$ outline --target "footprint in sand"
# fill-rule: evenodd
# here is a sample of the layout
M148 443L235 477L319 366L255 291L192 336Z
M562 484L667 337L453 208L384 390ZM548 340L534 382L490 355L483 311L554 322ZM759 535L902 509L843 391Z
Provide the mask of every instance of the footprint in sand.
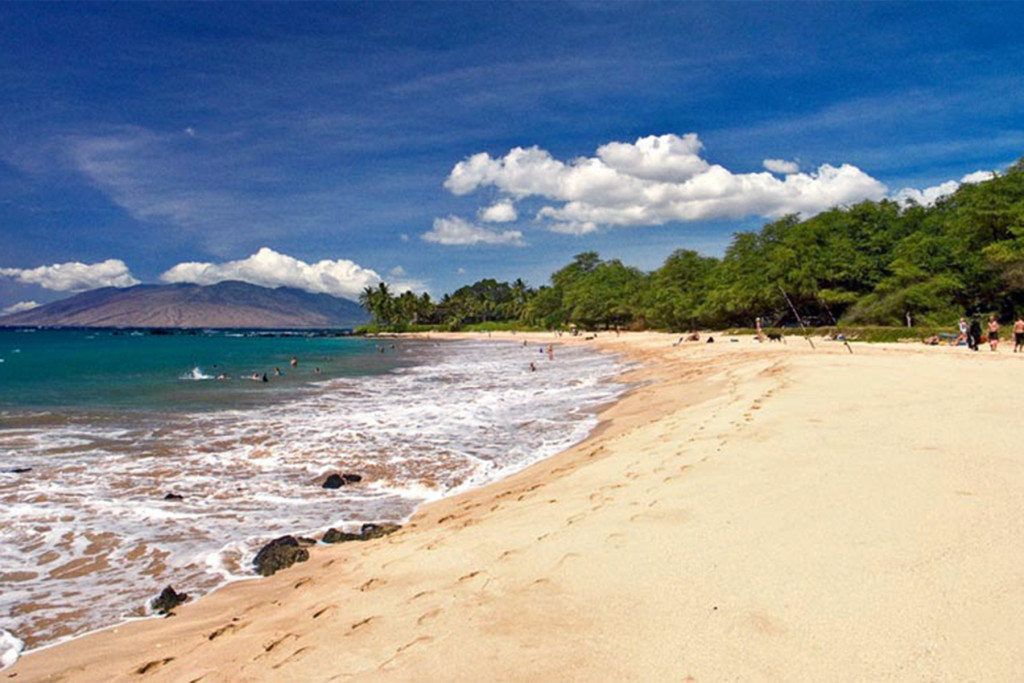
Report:
M350 627L350 632L356 631L366 626L379 617L374 616L370 616L352 624Z
M422 636L398 648L393 655L378 666L378 670L382 670L394 661L398 657L406 651L419 644L424 644L432 642L433 638L426 636Z
M318 619L323 616L331 614L337 610L337 605L331 604L319 609L312 614L312 619Z
M300 637L293 633L286 633L284 636L263 645L263 653L254 657L252 661L258 661L272 655L276 649L286 642L297 641Z
M426 591L422 591L414 595L406 601L410 603L419 599L433 594L433 591L428 590Z
M136 669L133 673L139 675L145 675L153 673L175 659L172 657L151 661Z
M359 586L358 589L361 592L365 592L372 589L379 588L387 583L382 579L372 578Z
M417 625L422 625L428 621L434 619L444 611L440 608L434 608L425 613L418 617L416 621Z
M296 650L283 660L272 667L274 670L278 669L288 664L294 663L301 660L304 657L305 653L313 648L303 647Z
M228 635L244 628L248 625L249 622L239 623L233 622L225 625L215 630L207 636L209 641L213 641L224 635Z
M615 532L606 536L605 542L613 548L618 549L624 547L624 541L627 537L626 534L619 532Z

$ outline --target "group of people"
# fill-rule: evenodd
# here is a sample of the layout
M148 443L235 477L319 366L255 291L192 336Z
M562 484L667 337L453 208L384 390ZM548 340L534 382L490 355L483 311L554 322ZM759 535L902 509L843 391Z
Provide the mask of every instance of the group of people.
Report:
M982 343L982 326L977 316L968 324L965 318L961 317L959 321L958 336L954 344L958 345L965 344L973 351L978 351L980 343ZM1000 331L1000 325L996 317L992 314L989 318L987 325L987 341L991 351L997 351L999 343ZM1024 352L1024 317L1018 315L1013 325L1014 345L1013 353Z

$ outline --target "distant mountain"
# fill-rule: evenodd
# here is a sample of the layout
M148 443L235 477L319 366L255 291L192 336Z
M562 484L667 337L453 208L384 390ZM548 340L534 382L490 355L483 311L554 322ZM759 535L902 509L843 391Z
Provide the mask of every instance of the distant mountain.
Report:
M366 322L368 317L363 308L354 302L325 294L314 294L292 288L271 289L237 281L229 281L207 286L184 284L160 285L140 285L129 288L105 288L89 291L27 311L0 317L0 326L129 327L208 328L262 328L285 329L314 328L351 328Z

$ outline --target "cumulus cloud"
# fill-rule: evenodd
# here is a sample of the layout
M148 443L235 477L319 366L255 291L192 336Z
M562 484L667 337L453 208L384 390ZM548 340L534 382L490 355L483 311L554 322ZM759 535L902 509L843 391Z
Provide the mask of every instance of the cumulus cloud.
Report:
M520 231L514 230L498 231L492 230L476 225L456 216L434 219L432 230L422 234L421 238L425 241L445 245L472 245L476 244L526 246Z
M961 180L961 184L974 184L984 182L993 179L996 174L992 171L979 170L964 176Z
M514 205L511 200L506 199L498 202L490 206L479 211L478 216L481 221L499 223L516 221L519 216Z
M0 310L0 314L7 315L31 310L42 305L34 301L25 301L23 302L19 302Z
M160 280L169 283L189 283L207 285L229 280L236 280L266 287L292 287L315 293L324 293L355 300L365 287L378 285L383 279L374 271L364 268L349 260L323 260L310 264L265 247L248 258L221 263L209 263L189 262L178 264L161 275Z
M770 172L736 173L701 158L702 144L696 134L641 137L632 143L612 142L599 147L595 156L562 162L540 147L516 147L499 159L482 152L455 164L444 186L455 195L464 195L490 186L512 198L538 197L551 202L541 207L536 216L548 229L580 235L605 226L658 225L673 221L691 221L759 216L773 218L792 213L812 215L835 206L870 199L881 199L887 194L885 185L852 165L822 165L814 172L799 172L792 161L766 160L766 167L786 177L780 178Z
M799 164L794 161L790 161L779 159L764 159L763 164L764 168L770 172L782 175L789 175L799 172Z
M904 204L912 202L924 206L929 206L933 204L939 199L954 193L962 184L974 184L987 181L995 177L995 173L991 171L984 171L980 170L963 176L959 181L951 180L924 189L906 188L900 190L893 195L894 199Z
M100 263L90 264L71 262L42 266L32 269L0 268L0 276L12 278L24 284L35 284L52 291L71 292L79 292L104 287L115 287L122 288L137 285L141 282L132 276L126 264L118 259L110 259Z

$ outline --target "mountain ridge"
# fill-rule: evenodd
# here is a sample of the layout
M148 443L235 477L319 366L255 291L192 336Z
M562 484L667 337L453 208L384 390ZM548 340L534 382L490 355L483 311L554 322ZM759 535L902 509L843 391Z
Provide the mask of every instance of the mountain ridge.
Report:
M179 284L158 285L144 284L126 288L107 287L88 291L29 310L0 317L0 327L33 326L53 327L224 328L273 329L351 328L367 322L368 317L360 304L324 293L312 293L290 287L268 288L237 281L226 281L211 285Z

